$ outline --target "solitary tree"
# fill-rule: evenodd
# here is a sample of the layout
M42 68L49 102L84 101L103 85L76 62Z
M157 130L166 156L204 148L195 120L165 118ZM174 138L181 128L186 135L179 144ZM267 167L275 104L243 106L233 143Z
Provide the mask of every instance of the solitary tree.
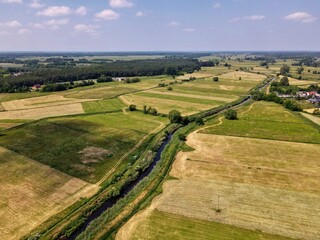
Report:
M290 67L286 65L283 65L280 70L280 73L283 75L285 75L289 73L290 71Z
M171 123L180 123L181 121L181 114L180 112L176 110L173 110L169 112L169 119Z
M129 104L129 111L136 111L136 105L131 104L130 106Z
M202 118L201 117L197 117L195 120L195 123L198 125L204 125L204 122Z
M288 77L284 76L286 77L282 77L280 81L280 86L289 86L289 81Z
M237 118L237 113L236 111L232 109L228 109L225 113L224 115L226 119L231 120L236 120Z

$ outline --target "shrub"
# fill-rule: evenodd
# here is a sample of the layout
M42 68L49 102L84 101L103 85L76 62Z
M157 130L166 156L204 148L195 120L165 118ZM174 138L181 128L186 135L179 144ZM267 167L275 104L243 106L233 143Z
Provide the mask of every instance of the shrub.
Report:
M167 89L168 91L172 91L174 89L172 87L168 87Z
M198 125L204 125L204 122L202 118L201 117L197 117L195 120L195 123Z
M216 82L220 81L219 80L219 78L217 77L213 77L213 81Z
M168 116L171 123L180 123L182 119L181 117L181 113L180 112L176 110L173 110L169 112L169 116Z
M129 104L129 111L136 111L137 107L136 109L136 105L131 104L130 106Z
M302 111L302 108L298 102L293 100L285 100L283 104L285 108L286 108L293 111Z
M318 115L316 116L320 115L320 109L316 109L313 111L313 115Z
M180 141L186 141L186 135L182 134L181 135L180 133L178 137Z
M225 113L224 115L226 119L231 120L236 120L237 118L237 113L236 111L232 109L228 109Z

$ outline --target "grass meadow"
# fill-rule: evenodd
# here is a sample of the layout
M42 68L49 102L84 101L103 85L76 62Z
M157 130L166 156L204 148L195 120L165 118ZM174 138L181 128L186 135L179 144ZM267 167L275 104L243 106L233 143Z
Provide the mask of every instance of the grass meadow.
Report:
M43 120L24 125L13 129L2 131L0 138L0 145L20 154L28 157L68 174L93 183L97 181L111 169L120 158L137 144L137 142L150 132L168 120L166 119L143 115L140 113L132 113L128 114L120 113L114 113L112 114L102 114L72 117L59 118ZM96 152L101 152L101 155L94 155L90 157L90 149L95 148ZM107 150L111 154L105 154ZM89 158L89 160L84 159Z

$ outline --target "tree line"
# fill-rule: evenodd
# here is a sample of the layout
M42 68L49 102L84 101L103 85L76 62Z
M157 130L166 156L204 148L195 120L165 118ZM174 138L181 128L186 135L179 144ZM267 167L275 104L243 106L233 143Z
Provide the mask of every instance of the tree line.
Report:
M30 71L26 72L19 76L0 77L0 92L16 92L31 87L36 84L43 84L67 82L92 79L97 79L102 76L119 77L149 76L164 75L170 75L174 76L182 74L184 72L189 72L191 73L196 70L200 70L201 68L199 61L195 59L149 59L147 60L119 61L107 63L88 66L71 66L63 68L35 69L31 69Z

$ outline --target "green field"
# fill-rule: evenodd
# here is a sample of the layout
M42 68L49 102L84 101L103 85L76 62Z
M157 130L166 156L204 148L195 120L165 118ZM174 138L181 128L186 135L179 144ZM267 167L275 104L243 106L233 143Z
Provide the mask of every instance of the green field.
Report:
M121 109L126 107L126 105L121 102L118 98L113 99L91 102L86 102L82 103L83 108L86 113L92 113L105 112L116 111L121 110Z
M239 111L239 119L234 121L224 120L222 125L216 126L202 131L203 133L223 135L269 139L288 141L311 143L315 143L320 144L320 135L319 128L314 124L295 113L288 110L277 104L268 102L256 102L252 105L244 108ZM211 124L216 120L212 120L208 122Z
M155 210L151 214L143 223L138 225L131 237L130 240L146 239L187 240L205 240L209 239L220 240L235 240L233 239L242 240L288 240L289 238L282 237L275 235L268 234L256 231L247 230L228 225L186 217L168 213L166 213Z
M116 113L112 114L102 114L85 116L60 118L39 121L2 132L0 139L0 144L13 151L26 156L57 169L68 174L90 182L96 182L105 174L109 171L120 158L137 144L140 139L159 126L161 122L166 122L167 120L137 113L124 114L122 113ZM90 150L95 152L99 153L91 153ZM89 154L99 154L91 156ZM106 151L111 152L108 155Z
M250 89L251 89L267 77L266 76L238 71L234 71L219 75L219 82L213 82L212 77L197 78L196 80L184 82L178 81L171 85L171 88L165 87L157 88L147 91L125 95L120 98L128 104L134 104L141 108L145 105L156 108L161 113L167 113L173 110L179 110L184 115L188 115L196 113L200 111L216 107L225 103L233 101L241 96L246 95ZM209 69L213 71L215 67L195 73L195 76L207 76Z

